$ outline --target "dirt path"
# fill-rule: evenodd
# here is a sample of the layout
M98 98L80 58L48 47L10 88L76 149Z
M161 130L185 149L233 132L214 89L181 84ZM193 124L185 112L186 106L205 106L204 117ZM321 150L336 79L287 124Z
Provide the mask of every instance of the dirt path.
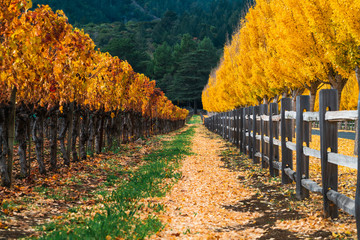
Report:
M150 239L333 239L337 237L341 239L354 236L354 221L346 215L341 216L341 220L332 221L321 217L321 205L317 205L320 209L313 209L316 198L306 201L296 201L291 187L285 189L278 179L271 180L266 172L257 166L253 166L249 160L230 145L214 134L206 130L204 126L199 125L196 129L192 147L193 155L186 158L183 162L181 170L183 177L164 198L154 200L165 205L165 212L160 217L166 225L164 230Z
M162 216L167 225L163 231L153 238L154 239L189 238L200 239L215 238L228 239L232 238L235 239L244 238L250 234L253 236L261 236L262 231L250 228L243 231L235 231L227 230L242 224L247 224L251 219L259 216L258 212L239 212L226 209L224 206L234 204L241 200L249 198L254 194L250 190L239 187L238 172L232 172L225 168L220 156L220 149L224 147L224 143L217 138L211 138L205 134L206 130L201 126L196 129L196 133L193 141L192 150L195 154L186 158L183 162L181 170L183 177L173 188L171 192L164 198L159 201L166 204L166 215Z

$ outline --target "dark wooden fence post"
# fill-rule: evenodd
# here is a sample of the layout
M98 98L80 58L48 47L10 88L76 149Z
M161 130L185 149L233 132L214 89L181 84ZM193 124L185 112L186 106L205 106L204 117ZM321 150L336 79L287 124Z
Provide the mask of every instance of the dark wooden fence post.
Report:
M237 131L236 126L236 110L233 110L233 114L232 118L233 124L232 123L233 128L232 137L232 142L235 146L236 144L236 129Z
M246 148L247 144L246 137L247 127L246 120L247 108L244 108L243 111L242 118L243 126L242 130L243 129L242 147L244 155L245 154L247 154L247 150Z
M231 123L231 111L227 111L229 112L226 112L226 120L227 118L226 125L227 129L226 130L226 136L227 134L226 141L227 139L230 143L231 138L230 140Z
M227 140L228 138L228 112L225 112L224 115L224 139Z
M235 143L236 147L239 147L239 111L241 110L237 109L235 111Z
M278 146L274 145L273 140L274 136L275 137L279 135L276 133L277 128L274 126L274 122L272 120L272 116L278 114L278 104L276 103L270 103L269 122L268 127L269 125L269 163L270 175L274 177L278 176L279 174L279 170L274 168L274 164L273 163L275 159L276 147L278 150ZM276 121L275 124L277 123Z
M323 191L324 211L325 217L338 218L338 209L335 204L328 200L327 193L329 189L336 191L338 190L338 166L334 164L328 162L328 156L327 152L330 147L332 153L333 152L338 153L337 128L337 122L330 122L325 120L325 115L327 110L332 111L338 111L337 90L331 89L326 90L321 90L319 94L319 98L320 104L319 103L320 124L321 152L322 183Z
M218 114L219 116L218 122L219 120L218 125L218 136L219 134L222 138L223 135L222 128L222 119L223 121L222 116L223 113L220 113Z
M265 146L266 144L264 140L264 135L267 135L266 126L265 120L261 119L261 146L262 164L262 168L266 168L267 165L264 157L265 157L266 152L266 148ZM266 104L262 104L260 107L260 116L263 115L267 115L268 111L268 105Z
M228 112L225 112L224 115L224 137L225 141L227 139L228 131L228 117L227 119Z
M244 129L243 120L244 108L240 108L239 115L239 147L241 152L244 152L243 145L243 141L244 141L243 137L243 133Z
M227 118L227 114L225 111L223 114L223 119L224 117L223 122L223 127L224 125L223 129L224 127L223 133L223 137L226 141L227 129L227 120L226 116Z
M231 113L231 133L230 140L231 138L231 143L234 143L234 128L235 130L234 126L234 122L235 123L234 119L235 113L234 115L234 110L232 110Z
M213 133L215 130L216 117L214 114L211 118L211 129Z
M233 118L234 116L233 111L230 111L229 114L230 117L229 122L229 142L233 143L233 125L234 123Z
M217 130L217 124L218 118L218 114L217 114L213 116L214 118L214 125L213 132L216 132Z
M256 118L260 111L260 107L259 106L255 106L254 108L253 106L253 119L252 123L253 135L252 142L253 150L252 154L253 162L254 164L259 163L259 158L254 155L258 152L259 152L259 148L257 144L257 141L256 136L258 131L257 126L257 120Z
M225 117L225 113L222 113L222 137L225 138L225 119L226 121Z
M228 124L229 128L228 130L229 134L227 135L229 135L228 140L231 144L232 140L232 111L229 111L228 114L228 119L229 117Z
M359 240L360 238L360 154L358 154L358 158L357 180L356 190L355 203L355 212L357 231L357 236ZM360 127L359 129L360 123L360 92L358 98L358 103L357 107L358 115L357 125L358 127L356 129L358 136L360 136ZM360 146L360 137L358 137L357 142L358 146ZM359 81L358 86L360 89L360 83ZM358 68L357 71L359 70Z
M237 118L236 113L237 110L233 110L233 115L232 119L233 123L233 128L232 139L232 143L236 145L236 130L237 132L236 125L236 116Z
M296 195L298 199L304 199L309 197L309 191L301 185L301 180L309 178L309 157L304 156L303 151L303 143L306 142L306 145L309 146L309 123L304 123L303 118L303 114L305 110L308 111L310 110L310 96L298 96L296 100L296 180L297 178L296 187Z
M292 121L290 120L286 120L285 117L285 111L291 111L292 107L292 100L289 98L283 98L281 101L281 139L282 149L281 147L282 153L282 184L287 184L292 183L291 179L284 171L285 168L289 168L293 169L293 157L292 150L288 149L286 146L286 141L292 141Z
M253 148L251 133L252 129L253 129L252 126L252 121L251 117L253 114L253 108L255 107L251 106L248 109L248 121L247 119L248 126L248 130L249 136L248 134L248 139L247 141L249 150L248 155L249 158L252 158Z

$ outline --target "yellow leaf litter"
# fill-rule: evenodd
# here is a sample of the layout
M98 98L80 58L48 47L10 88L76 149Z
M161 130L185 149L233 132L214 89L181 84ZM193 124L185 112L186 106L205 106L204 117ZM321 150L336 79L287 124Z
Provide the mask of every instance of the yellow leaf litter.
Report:
M181 238L188 239L247 239L254 237L261 236L263 230L250 228L243 231L224 231L222 230L241 225L246 224L253 218L258 217L262 213L254 212L237 212L226 209L222 206L234 204L241 200L248 198L253 194L250 190L239 187L238 172L232 172L225 168L220 156L220 150L224 143L218 138L211 139L207 137L205 128L202 126L197 128L192 143L192 150L195 154L187 157L183 162L180 170L183 176L167 195L158 201L166 206L166 212L160 217L166 225L165 229L150 239L177 239Z
M221 156L224 151L239 151L233 148L229 150L230 145L201 125L196 128L196 133L192 140L192 155L183 160L181 169L182 177L173 187L164 198L149 199L147 200L165 205L165 211L160 213L159 217L165 225L164 229L149 239L268 239L269 230L271 234L271 239L282 239L286 236L291 236L297 239L354 239L356 235L356 227L353 217L342 213L339 219L332 220L322 218L322 203L320 195L311 194L310 199L299 201L294 197L295 184L282 185L280 180L271 181L267 169L261 169L260 164L252 165L251 160L247 160L248 169L237 171L226 168ZM266 203L270 208L266 211L257 208L248 211L240 205L257 198L260 204ZM266 192L261 192L257 186L256 178L266 185L274 189ZM259 224L259 219L265 219L279 213L275 219L269 219L269 224ZM287 197L276 204L271 204L279 194ZM295 219L287 219L280 213L294 214ZM237 211L228 206L240 206L241 210ZM255 175L253 169L257 171Z

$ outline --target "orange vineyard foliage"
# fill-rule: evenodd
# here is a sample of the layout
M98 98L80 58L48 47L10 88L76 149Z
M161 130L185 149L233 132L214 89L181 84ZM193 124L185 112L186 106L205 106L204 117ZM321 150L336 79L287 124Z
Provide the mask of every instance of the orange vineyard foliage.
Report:
M95 45L91 38L81 30L74 28L69 24L66 15L61 11L53 12L49 6L40 6L33 11L28 10L32 7L32 2L27 0L5 0L0 2L0 34L1 38L0 53L0 103L5 104L9 101L12 90L16 87L17 93L17 103L30 104L40 107L52 108L58 106L61 112L63 105L74 102L78 105L84 106L94 110L102 109L106 112L112 112L112 118L117 111L131 111L138 112L145 116L171 120L182 120L186 118L188 111L174 106L160 90L155 87L155 82L141 74L134 72L129 63L95 49Z

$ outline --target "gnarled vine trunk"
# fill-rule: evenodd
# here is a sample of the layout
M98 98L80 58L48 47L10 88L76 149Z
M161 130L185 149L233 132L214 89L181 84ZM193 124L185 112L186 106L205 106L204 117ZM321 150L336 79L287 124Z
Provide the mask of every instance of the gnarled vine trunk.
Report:
M89 137L89 115L87 110L86 110L82 112L80 119L81 123L80 136L79 143L80 157L82 160L86 160L87 156L86 147L86 142L88 141Z
M10 187L11 185L11 180L10 176L8 172L7 162L8 148L8 131L7 127L8 123L8 119L4 116L8 116L10 110L6 107L2 107L1 109L0 107L0 171L1 175L2 183L3 186Z
M71 148L72 152L73 162L78 162L79 160L79 159L76 147L77 142L77 138L79 135L79 110L78 106L74 106L73 116L72 120L71 143Z
M65 114L65 105L64 108L64 113L60 115L59 122L60 128L59 139L60 143L60 147L62 155L64 161L64 165L70 166L70 161L65 144L65 139L69 124L67 114Z
M20 178L24 178L29 176L29 171L28 167L29 165L27 162L26 154L27 148L27 143L28 123L26 122L30 121L30 119L28 115L22 109L22 107L20 107L20 111L17 115L17 125L16 138L18 142L18 151L20 166Z
M37 161L39 166L39 172L42 174L46 174L46 171L44 163L43 147L44 141L44 116L44 112L40 110L35 115L35 120L32 133L33 137L33 141L35 142L35 148L37 157Z
M96 134L97 124L97 118L95 113L91 113L89 117L89 133L88 146L88 150L90 154L91 158L94 154L94 139Z
M57 146L58 122L58 114L55 108L54 110L50 111L49 127L50 147L50 165L51 170L56 170L57 168Z
M97 118L97 123L95 147L95 152L98 154L100 154L102 150L103 142L103 134L104 122L104 118L102 113L99 113L98 117Z

